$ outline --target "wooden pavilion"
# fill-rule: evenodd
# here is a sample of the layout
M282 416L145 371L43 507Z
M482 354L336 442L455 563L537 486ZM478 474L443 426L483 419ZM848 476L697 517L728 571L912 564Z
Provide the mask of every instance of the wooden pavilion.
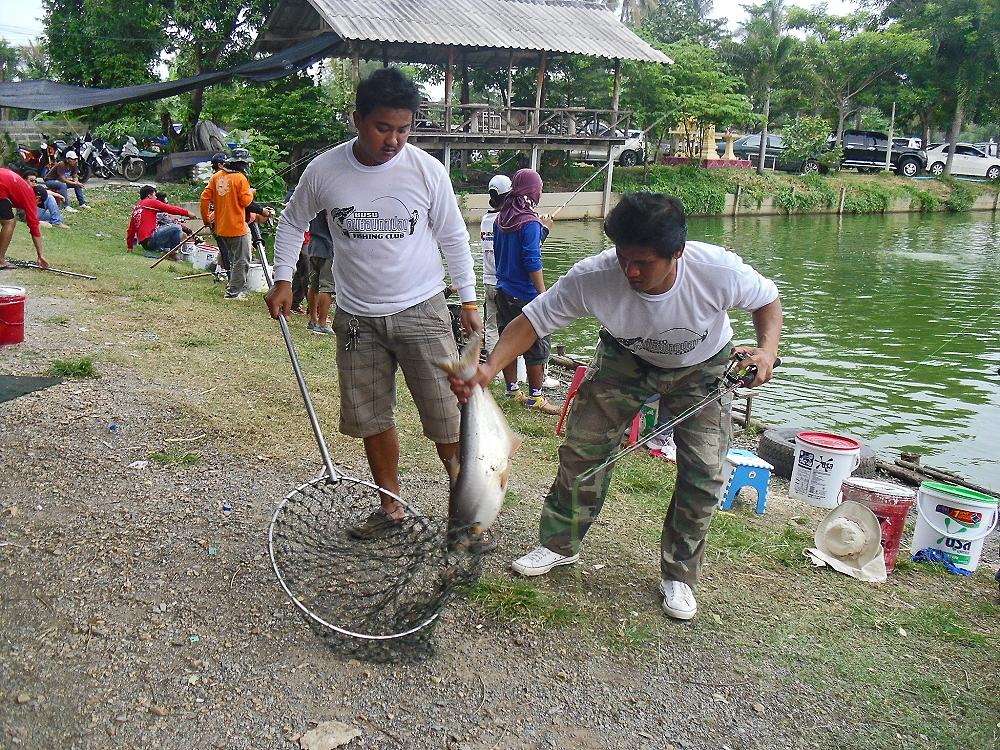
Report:
M443 151L445 164L450 163L451 151L485 149L531 151L531 167L537 168L541 151L552 150L567 151L576 148L606 148L610 162L614 147L623 143L633 113L619 109L622 60L632 60L666 65L673 61L626 28L601 0L280 0L261 33L257 47L263 51L277 51L316 36L333 33L343 40L332 56L350 59L356 82L360 60L437 64L445 67L444 101L419 113L411 142L423 148ZM547 68L555 57L571 55L598 57L614 61L613 92L607 110L544 106L542 88ZM496 107L484 102L452 103L456 70L467 66L486 67L507 71L506 106ZM513 69L529 66L537 70L534 106L511 106ZM606 192L610 191L610 166Z

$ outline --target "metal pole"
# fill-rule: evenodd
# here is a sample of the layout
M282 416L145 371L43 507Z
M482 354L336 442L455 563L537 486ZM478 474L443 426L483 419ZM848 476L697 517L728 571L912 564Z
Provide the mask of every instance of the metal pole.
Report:
M891 171L891 160L892 144L894 129L894 122L896 106L896 102L893 100L891 115L889 132L888 133L888 139L885 166L885 171Z

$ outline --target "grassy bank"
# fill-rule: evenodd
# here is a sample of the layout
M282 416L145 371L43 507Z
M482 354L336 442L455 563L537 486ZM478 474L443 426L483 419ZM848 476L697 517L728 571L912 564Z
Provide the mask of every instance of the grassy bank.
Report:
M692 688L711 702L718 686L749 684L771 674L804 693L823 696L827 709L808 730L818 747L893 750L900 748L996 747L1000 698L996 655L1000 646L1000 608L993 602L997 591L986 569L962 580L907 563L884 586L871 586L808 565L801 552L811 542L816 513L769 503L767 515L757 516L744 506L718 516L709 535L706 577L698 595L702 613L688 628L663 619L655 595L659 532L674 477L674 467L638 455L628 457L617 470L606 510L588 538L584 565L533 582L500 573L482 581L471 602L494 622L522 621L542 634L553 628L572 628L579 649L605 649L652 661L660 647L688 651L693 655ZM87 342L84 360L39 363L39 376L51 366L74 377L94 377L122 365L149 379L172 385L184 398L185 419L249 455L292 462L316 453L280 336L256 295L248 302L222 302L222 289L208 279L174 280L187 270L165 263L150 271L152 260L124 253L124 233L135 190L89 190L93 210L68 216L71 231L45 230L48 260L59 268L98 275L95 283L41 273L16 272L32 293L61 299L65 307L41 324L69 327ZM558 443L552 420L503 402L512 426L528 438L516 458L512 488L503 514L505 557L532 539L541 496L555 471ZM364 461L359 441L340 438L336 431L339 400L331 341L305 334L301 318L291 323L303 369L336 461L360 467ZM441 475L434 451L420 433L414 406L401 388L399 410L404 474ZM150 455L150 460L179 470L212 459L179 448ZM730 653L735 672L698 672L699 658ZM31 257L31 246L23 226L17 228L11 256ZM861 176L875 186L893 185L895 179ZM768 695L748 690L745 702L768 701ZM843 175L825 179L835 192Z
M796 175L780 172L767 172L763 175L744 169L705 169L689 166L654 166L646 171L639 167L614 170L614 192L643 191L665 192L678 196L689 212L703 214L722 214L726 210L726 194L740 195L740 207L757 208L766 200L783 213L805 212L837 208L841 191L845 191L843 211L847 213L884 213L897 201L907 202L906 211L969 211L980 196L995 197L998 187L992 182L972 182L949 179L916 180L885 173L868 175L845 171L827 175Z

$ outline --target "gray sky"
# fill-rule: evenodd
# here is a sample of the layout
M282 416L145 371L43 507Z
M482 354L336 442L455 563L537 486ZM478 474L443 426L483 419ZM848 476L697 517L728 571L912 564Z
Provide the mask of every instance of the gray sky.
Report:
M42 0L0 0L0 37L15 45L21 45L32 39L41 32ZM732 29L742 20L745 15L741 6L745 4L755 4L747 0L715 0L712 16L729 19L729 25ZM828 0L827 4L829 12L835 14L847 13L857 8L857 2L853 0ZM817 4L818 0L793 0L790 4L807 7Z

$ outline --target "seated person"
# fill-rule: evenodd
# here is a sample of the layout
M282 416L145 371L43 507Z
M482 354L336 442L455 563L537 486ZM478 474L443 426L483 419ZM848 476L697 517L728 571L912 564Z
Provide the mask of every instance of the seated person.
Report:
M173 223L157 227L156 219L157 213L161 211L173 215L189 218L196 218L189 210L162 202L155 197L155 187L146 184L140 190L140 201L134 206L126 237L127 248L130 253L138 242L146 251L157 252L174 248L180 244L184 235L180 227Z
M172 215L166 212L161 211L156 214L157 227L163 226L172 223L177 224L181 229L186 238L190 237L195 233L181 219L173 218ZM167 203L167 195L164 191L159 191L155 193L157 200Z
M50 191L44 186L36 185L32 187L35 194L37 209L37 215L40 222L48 222L51 226L68 229L67 225L63 223L63 219L55 197L57 194Z
M59 193L65 203L65 211L71 213L78 211L69 205L68 189L73 187L80 209L90 208L84 197L83 184L79 179L78 168L78 155L71 150L66 152L64 159L57 161L47 173L45 183L47 187Z

